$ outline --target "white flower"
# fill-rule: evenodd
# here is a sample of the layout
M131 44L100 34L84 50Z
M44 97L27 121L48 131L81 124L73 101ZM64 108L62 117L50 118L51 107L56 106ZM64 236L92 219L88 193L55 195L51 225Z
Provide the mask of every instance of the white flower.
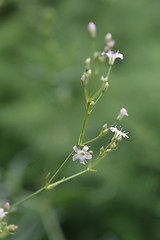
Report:
M120 111L119 115L117 117L117 121L120 121L124 116L128 116L128 113L126 109L124 108L123 107Z
M101 55L106 55L109 59L109 64L112 65L114 64L116 58L124 59L123 58L123 54L119 53L119 51L115 52L114 52L110 50L106 53L104 52L103 51Z
M114 139L117 140L122 140L122 136L124 138L126 138L124 137L129 138L128 134L127 136L127 132L126 134L124 130L122 133L122 129L118 130L116 126L115 127L111 127L110 130L113 132L115 132Z
M78 149L76 145L75 147L74 145L73 150L77 153L73 155L73 161L77 161L75 160L79 159L81 164L83 164L87 163L86 159L92 159L92 155L88 152L87 152L89 148L88 146L84 146L82 150Z
M4 219L2 218L5 217L6 214L8 214L8 212L5 212L3 208L0 208L0 220Z

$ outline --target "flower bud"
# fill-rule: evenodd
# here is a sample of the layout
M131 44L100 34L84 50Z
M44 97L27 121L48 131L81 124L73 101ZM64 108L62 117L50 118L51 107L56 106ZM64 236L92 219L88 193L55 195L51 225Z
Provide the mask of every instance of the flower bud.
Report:
M94 60L98 60L98 59L100 55L100 53L98 52L94 52L93 56Z
M111 48L115 45L115 41L114 40L110 40L107 44L108 47Z
M110 41L112 38L112 34L111 33L107 33L105 36L105 41Z
M109 129L107 128L107 124L104 124L101 131L99 135L101 137L107 134L107 133Z
M88 77L92 74L92 70L90 68L87 72Z
M107 129L107 124L104 124L102 128L103 130Z
M85 83L85 80L86 78L84 74L83 74L81 78L82 85L86 84Z
M11 233L15 233L18 228L18 226L11 224L13 225L8 225L7 230Z
M95 104L95 102L93 101L91 101L90 105L92 108Z
M117 117L116 121L120 121L124 116L128 116L128 113L126 109L124 108L123 107L120 111L119 115Z
M96 25L92 22L91 21L88 25L88 32L90 36L91 39L95 39L96 35Z
M104 93L108 88L109 84L110 83L106 82L103 87L102 90Z
M85 60L85 64L88 65L90 64L91 60L92 59L88 58Z
M8 212L8 211L10 207L10 203L9 202L5 202L4 207L4 211L7 212Z
M100 149L100 154L101 156L104 152L104 148L103 145Z

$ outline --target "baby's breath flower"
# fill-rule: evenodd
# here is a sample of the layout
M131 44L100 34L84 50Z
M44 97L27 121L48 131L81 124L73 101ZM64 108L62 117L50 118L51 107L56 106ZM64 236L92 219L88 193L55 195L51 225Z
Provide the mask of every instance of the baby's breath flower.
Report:
M115 125L115 127L111 127L110 130L113 132L115 132L113 139L118 140L122 140L122 136L124 139L125 137L128 138L130 137L127 135L129 133L125 133L125 131L122 132L122 127L119 131Z
M123 57L123 54L119 53L119 51L115 52L114 52L110 50L106 53L104 52L102 52L102 55L106 55L109 59L109 65L113 65L114 63L116 58L120 58L122 61Z
M80 161L80 163L85 165L85 163L87 163L86 159L89 160L87 159L92 159L92 155L90 153L92 152L87 152L89 148L88 146L84 146L82 150L79 149L79 147L78 149L76 145L75 147L74 145L73 150L77 153L73 155L73 161L76 161L78 158Z
M3 208L0 208L0 222L3 218L3 217L7 216L5 215L9 213L7 212L5 212Z
M119 115L118 115L116 120L119 121L125 116L128 116L128 113L126 109L124 108L123 107L120 111Z

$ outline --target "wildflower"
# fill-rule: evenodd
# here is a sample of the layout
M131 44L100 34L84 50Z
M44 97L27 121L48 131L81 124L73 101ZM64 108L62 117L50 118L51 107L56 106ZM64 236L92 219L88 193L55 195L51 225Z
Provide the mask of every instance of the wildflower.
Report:
M128 116L128 113L126 109L124 108L123 107L120 111L119 115L118 115L116 120L119 121L125 116Z
M116 58L124 59L123 58L123 54L119 53L119 51L115 52L114 52L110 50L106 53L104 52L103 51L101 55L106 55L109 59L109 64L112 65L114 64Z
M115 132L115 134L113 138L114 139L120 141L118 140L122 140L122 136L124 138L126 138L124 137L129 138L128 134L127 136L127 132L126 134L124 130L122 133L122 129L118 130L116 126L115 127L111 127L110 130L113 132Z
M5 212L3 208L0 208L0 222L3 218L3 216L4 218L7 213L8 215L8 212Z
M85 165L85 163L87 163L86 159L89 160L87 159L92 159L92 154L91 156L90 152L87 152L89 148L88 146L84 146L82 150L78 149L76 145L75 147L74 145L73 150L77 153L73 155L73 161L76 161L78 158L80 161L80 163Z
M88 25L88 32L91 38L91 39L95 39L96 35L96 25L92 22L91 21Z

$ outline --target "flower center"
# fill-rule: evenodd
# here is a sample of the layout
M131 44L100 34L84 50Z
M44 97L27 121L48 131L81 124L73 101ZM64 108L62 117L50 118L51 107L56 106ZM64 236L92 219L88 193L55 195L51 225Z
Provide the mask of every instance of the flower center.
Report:
M82 156L84 156L85 155L83 151L81 151L80 154Z

